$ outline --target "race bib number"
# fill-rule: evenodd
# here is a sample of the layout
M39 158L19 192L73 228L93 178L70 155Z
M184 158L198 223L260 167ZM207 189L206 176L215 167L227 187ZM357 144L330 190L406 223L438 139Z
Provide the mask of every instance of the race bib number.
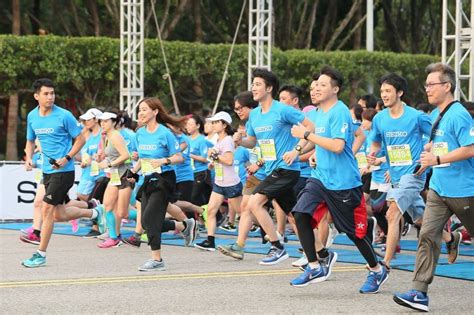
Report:
M273 139L261 139L263 140L258 140L259 146L261 150L262 158L266 161L275 161L277 158L276 150L275 146L274 141Z
M42 176L42 171L41 169L37 169L36 171L35 169L35 174L34 179L37 184L39 184L41 182Z
M360 169L367 168L368 164L365 152L358 152L355 157L356 157L357 162L359 170Z
M411 154L410 145L408 144L404 144L402 145L391 145L387 146L387 149L389 157L390 162L390 166L394 167L395 166L408 166L413 164L413 162Z
M215 178L215 179L220 181L224 180L224 172L222 164L217 162L214 162Z
M83 153L81 157L81 161L84 163L88 164L91 158L91 156L87 153Z
M441 156L445 155L449 152L448 147L448 143L446 142L436 142L438 143L433 143L433 151L432 151L435 156ZM433 168L447 167L450 166L450 163L444 163L442 164L433 166Z
M161 167L153 168L152 164L150 159L142 159L141 162L141 166L142 174L144 175L148 175L156 172L157 173L161 173Z
M111 168L110 171L110 184L114 186L120 186L121 184L120 175L119 177L118 169L116 168Z
M90 172L90 176L95 176L99 175L99 166L98 162L94 161L92 161L91 164Z

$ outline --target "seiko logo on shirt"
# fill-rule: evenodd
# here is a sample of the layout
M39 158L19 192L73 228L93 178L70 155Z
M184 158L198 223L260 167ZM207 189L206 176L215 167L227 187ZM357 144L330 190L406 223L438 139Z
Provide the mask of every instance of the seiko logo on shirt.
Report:
M474 128L473 126L470 130L470 136L474 136Z
M394 137L406 137L408 136L408 132L404 131L390 131L385 133L385 136L389 138Z
M90 145L89 148L91 150L97 149L98 147L98 145Z
M348 124L346 123L344 123L341 129L341 132L344 133L345 133L348 127Z
M442 130L438 129L435 131L435 135L438 136L444 136L444 131Z
M35 134L38 135L45 134L49 134L54 133L54 128L38 128L40 129L35 129Z
M273 126L271 125L267 126L264 126L255 128L255 132L267 132L272 130L273 128Z
M157 149L157 145L141 145L140 144L139 149L147 151L145 150L155 150Z
M325 127L316 127L315 129L315 133L317 134L324 133L325 131Z

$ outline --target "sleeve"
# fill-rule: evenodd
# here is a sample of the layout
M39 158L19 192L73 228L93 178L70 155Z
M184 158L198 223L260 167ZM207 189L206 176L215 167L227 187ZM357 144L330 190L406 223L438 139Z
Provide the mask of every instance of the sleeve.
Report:
M372 130L369 136L373 142L381 143L382 142L382 138L381 133L379 126L381 117L380 114L376 114L374 117L372 125Z
M202 137L199 140L199 155L203 157L207 157L207 152L209 147L208 145L208 141Z
M27 120L27 128L26 139L29 141L34 141L36 139L36 135L34 130L31 125L31 119L32 119L30 115L28 115Z
M431 132L432 125L431 120L429 116L423 113L419 113L421 114L418 117L418 124L420 127L420 129L421 133L428 137L430 136Z
M302 122L305 118L305 114L303 112L289 106L283 105L282 109L282 113L283 121L293 125L297 125L297 124Z
M129 133L130 141L130 146L131 152L136 152L138 147L138 145L136 133L131 132Z
M474 121L470 115L467 111L463 111L458 115L456 115L456 119L453 119L453 127L455 136L458 142L461 147L473 145L474 143L474 130L473 121Z
M169 156L171 156L175 154L180 152L179 148L179 144L177 139L176 138L171 132L167 132L166 135L166 140L169 152Z
M331 138L336 139L342 139L347 141L351 135L352 129L352 122L350 118L350 114L346 113L342 111L335 111L331 116L329 120L329 126L330 130Z
M234 152L235 147L232 139L230 136L228 136L223 139L222 148L222 152Z
M246 129L247 135L252 137L256 137L255 131L254 130L252 126L252 113L250 113L249 118L246 124Z
M76 138L80 134L82 130L82 126L69 111L65 111L64 121L64 125L66 129L71 136L72 138Z

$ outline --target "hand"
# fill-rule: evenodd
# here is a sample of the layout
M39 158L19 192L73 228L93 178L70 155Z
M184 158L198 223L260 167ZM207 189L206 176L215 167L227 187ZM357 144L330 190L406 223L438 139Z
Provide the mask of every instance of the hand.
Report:
M236 144L240 144L242 140L242 134L238 132L237 132L236 133L235 132L233 136L233 140Z
M294 125L291 130L291 132L292 136L300 139L304 138L304 136L305 132L310 131L304 126L300 123L298 125Z
M391 176L389 170L387 170L384 174L384 178L386 183L391 183Z
M380 159L377 159L376 154L375 152L371 152L366 156L368 164L375 166L377 166L381 164L381 163Z
M152 159L150 162L151 166L152 164L153 169L155 169L159 167L160 167L166 163L166 159L165 158L162 158L158 159Z
M424 151L426 151L430 152L432 148L432 142L425 144L424 147Z
M430 152L425 151L421 153L421 154L419 162L421 165L421 166L426 168L426 167L430 166L437 165L437 158L434 154Z
M207 155L210 159L211 157L211 155L216 154L218 153L216 149L212 148L210 148L209 150L208 148Z
M291 165L295 159L296 159L299 154L299 152L295 150L291 150L293 151L289 151L283 154L283 158L284 162L288 165Z
M138 161L139 157L138 156L138 152L134 151L133 151L131 155L131 159L135 161Z
M370 171L367 167L365 167L361 169L360 168L360 172L362 176L367 174L371 172Z
M105 169L109 167L109 165L108 160L104 160L106 159L102 160L99 164L98 162L98 165L100 169Z
M417 176L417 177L422 175L427 168L427 166L421 166L414 175Z
M33 164L32 159L26 159L25 162L24 167L25 165L25 170L27 171L31 171L33 168Z
M309 164L311 168L316 168L317 164L316 156L314 154L310 156L308 160Z
M63 158L61 158L57 160L56 161L56 165L52 165L52 168L55 169L59 169L61 168L69 162L64 156Z
M252 164L246 167L246 169L248 174L251 175L255 174L260 168L257 164Z

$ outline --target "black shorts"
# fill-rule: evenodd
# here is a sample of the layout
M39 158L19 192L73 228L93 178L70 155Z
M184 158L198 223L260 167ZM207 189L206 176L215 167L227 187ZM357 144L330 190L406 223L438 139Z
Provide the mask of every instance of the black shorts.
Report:
M296 203L296 199L293 192L293 188L298 181L300 175L300 171L281 169L280 168L275 170L269 175L254 189L253 194L261 194L267 196L269 200L275 199L286 214L290 213Z
M301 191L302 190L303 190L306 184L306 182L308 179L308 177L299 177L299 178L297 182L293 187L293 192L295 196L296 199L297 197Z
M89 195L88 201L92 200L90 199L95 199L103 203L103 199L105 191L110 180L110 178L105 176L98 178L95 183L94 187L92 191Z
M369 194L370 192L371 179L372 179L371 173L366 173L368 174L364 174L361 178L362 184L362 189L364 193Z
M305 188L301 191L298 197L298 201L292 212L306 213L310 215L314 218L314 213L318 207L325 203L331 214L336 228L339 232L343 232L349 235L353 235L361 239L365 237L367 229L367 214L365 201L362 190L362 186L357 187L345 190L330 190L324 187L320 180L313 178L307 180Z
M74 171L70 171L68 172L63 172L48 174L43 174L43 177L45 189L45 195L43 201L51 205L56 206L65 203L68 195L68 192L73 185L74 185L75 175Z
M177 200L192 202L192 195L194 183L194 181L183 181L176 184L176 190Z
M372 211L374 213L378 213L385 214L388 209L386 201L387 192L382 192L378 190L371 190L370 192L370 196Z

